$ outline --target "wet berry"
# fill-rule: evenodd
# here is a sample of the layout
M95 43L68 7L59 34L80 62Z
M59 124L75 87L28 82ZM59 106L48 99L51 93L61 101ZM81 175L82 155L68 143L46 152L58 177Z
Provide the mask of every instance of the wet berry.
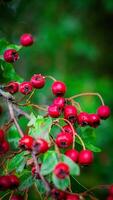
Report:
M9 82L5 87L4 89L8 92L12 94L16 93L17 91L18 93L19 85L17 82Z
M85 126L89 124L89 114L85 112L82 112L78 115L77 120L79 125L81 126Z
M69 134L73 135L73 131L70 125L67 125L63 126L63 128L64 132Z
M4 54L4 59L5 61L10 63L13 62L17 61L19 58L18 52L16 50L12 49L9 49L5 51Z
M72 144L73 140L73 136L67 133L62 132L58 134L56 138L55 142L59 148L66 148L70 146Z
M70 149L66 151L65 154L65 155L71 159L75 162L77 162L79 157L79 152L77 150L73 149Z
M11 184L10 185L10 180L9 176L0 176L0 191L9 189Z
M32 76L30 82L33 87L39 89L44 87L45 83L45 77L40 74L36 74Z
M69 174L69 170L70 170L68 165L66 163L60 162L55 166L55 167L53 171L53 172L56 176L57 177L60 179L62 179L66 178Z
M77 111L76 107L71 105L67 105L64 109L64 118L68 120L73 123L76 122L77 118Z
M3 154L9 151L9 143L5 140L1 143L0 148L0 154Z
M18 187L20 182L18 177L15 175L9 175L10 183L10 189L13 189Z
M98 127L100 124L100 119L98 115L96 114L89 114L89 125L94 128Z
M25 34L21 35L20 40L21 45L24 46L29 46L33 44L34 40L32 35L28 33L23 33Z
M27 150L32 150L33 145L34 141L34 138L28 135L24 135L19 141L19 147L24 149Z
M24 82L20 84L19 89L20 93L25 94L23 95L27 95L31 93L32 91L32 86L30 82Z
M48 142L45 140L41 138L39 138L34 142L33 146L33 150L36 154L45 153L49 148Z
M57 106L61 109L63 110L65 105L65 98L61 97L58 97L54 99L53 104Z
M63 96L64 95L66 91L66 87L65 83L64 83L60 81L55 81L52 85L52 91L55 96Z
M99 107L97 111L98 116L102 119L107 119L110 115L110 108L108 106L104 105L103 105Z
M58 118L59 117L61 113L61 109L56 105L53 104L49 106L48 109L48 115L53 118Z
M94 159L93 152L89 150L83 150L79 152L79 156L78 161L80 165L88 165L92 164L92 163Z
M80 200L79 195L77 194L67 194L66 196L66 200Z
M53 190L52 188L51 195L52 199L57 200L65 200L65 192L62 191L55 188Z

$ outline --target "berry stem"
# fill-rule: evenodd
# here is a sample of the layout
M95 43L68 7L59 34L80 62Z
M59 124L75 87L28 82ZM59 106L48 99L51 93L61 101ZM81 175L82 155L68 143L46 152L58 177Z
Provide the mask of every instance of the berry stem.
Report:
M84 151L86 148L85 149L85 145L81 137L77 134L76 133L76 138L77 136L80 141Z
M33 104L28 104L31 106L44 111L47 111L47 109L42 107L42 106L37 105Z
M5 197L11 193L11 191L10 191L6 193L1 197L0 196L0 200L4 199L4 197Z
M28 102L29 104L30 100L34 94L36 90L37 89L33 89L32 93L30 95L26 101L27 104Z
M104 102L102 97L99 93L95 93L89 92L91 93L87 92L89 93L85 92L87 93L81 93L73 96L69 98L66 99L69 100L73 100L71 99L77 98L83 96L98 96L103 106L104 104Z
M45 76L45 78L48 78L54 81L56 81L56 79L52 76Z

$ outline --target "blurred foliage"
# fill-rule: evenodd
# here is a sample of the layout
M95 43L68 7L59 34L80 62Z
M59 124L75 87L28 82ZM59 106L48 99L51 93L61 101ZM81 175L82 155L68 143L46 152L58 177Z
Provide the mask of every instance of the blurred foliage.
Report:
M66 96L70 96L76 93L91 91L98 92L102 95L106 103L110 106L113 112L113 102L112 104L113 94L112 90L113 86L113 44L112 40L113 32L113 0L71 0L67 1L63 0L45 0L39 1L35 0L31 1L23 0L14 0L10 1L0 0L0 38L5 38L12 43L19 44L19 38L22 33L29 32L35 36L35 44L31 47L25 48L21 50L20 60L17 63L15 69L25 80L29 80L29 79L33 73L41 73L45 75L51 75L66 82L68 90ZM100 148L102 148L102 152L95 155L95 162L90 168L86 169L87 168L82 169L83 172L77 180L87 187L91 187L98 184L109 184L113 182L113 172L112 174L113 164L112 148L113 140L113 128L112 124L113 118L112 116L107 121L103 121L102 125L96 130L97 138L97 143ZM36 102L45 104L50 103L53 98L50 89L51 83L48 79L46 86L40 92L35 95L33 100ZM96 97L82 97L77 101L82 103L81 104L82 109L89 112L95 112L100 103ZM77 182L76 187L73 187L73 190L81 188Z

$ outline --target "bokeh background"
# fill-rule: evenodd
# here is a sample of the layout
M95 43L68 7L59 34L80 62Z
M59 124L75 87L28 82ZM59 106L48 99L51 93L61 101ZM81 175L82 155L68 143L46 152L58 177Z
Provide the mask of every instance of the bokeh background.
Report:
M56 79L64 81L67 85L68 90L67 93L67 97L78 93L91 91L92 92L99 92L103 97L106 104L110 106L112 113L113 107L113 0L54 0L40 0L42 1L34 0L30 1L26 0L11 0L13 1L0 0L0 38L5 38L11 42L18 44L20 35L27 31L35 36L35 42L32 47L24 48L22 49L20 59L16 65L15 70L28 81L32 74L37 73L41 73L45 75L53 75ZM83 172L77 180L86 187L92 187L96 185L113 183L113 116L106 121L103 121L101 126L95 130L97 138L96 141L96 145L102 149L102 153L95 153L95 162L91 167L82 169ZM85 97L77 99L81 104L82 110L90 112L95 112L100 103L97 97ZM49 103L52 98L50 87L52 81L47 81L47 86L39 93L35 96L34 101L41 103ZM85 190L77 183L73 185L73 190ZM106 191L102 190L100 195L103 195L103 200Z

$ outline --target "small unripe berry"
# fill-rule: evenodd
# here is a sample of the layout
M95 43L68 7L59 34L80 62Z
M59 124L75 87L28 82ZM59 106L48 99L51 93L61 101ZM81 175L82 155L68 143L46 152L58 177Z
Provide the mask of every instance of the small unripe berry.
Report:
M79 157L79 152L77 150L73 149L70 149L66 151L65 154L65 155L71 159L75 162L77 162Z
M80 200L79 195L77 194L67 194L66 196L66 200Z
M96 114L89 114L89 125L94 128L98 127L100 124L100 119L98 115Z
M3 130L1 128L0 131L0 146L1 144L4 140L4 136L5 134Z
M19 147L22 148L26 150L32 150L33 145L34 141L34 138L33 137L28 135L24 135L19 141Z
M78 115L77 120L79 125L81 126L85 126L89 124L89 114L85 112L82 112Z
M5 153L9 151L9 143L8 142L4 140L1 144L0 147L0 154L1 154Z
M20 40L21 45L24 46L29 46L33 44L34 40L32 35L28 33L23 33L25 34L21 35Z
M36 74L32 76L30 82L33 87L39 89L44 87L45 83L45 77L40 74Z
M60 179L64 179L65 178L69 175L69 171L70 171L69 167L66 163L60 162L55 166L55 167L53 171L53 172L56 176L57 177Z
M19 85L19 89L20 93L25 94L23 95L27 95L31 93L32 91L32 86L30 82L24 82Z
M88 165L92 164L92 163L94 159L93 152L89 150L83 150L79 152L79 157L78 161L80 165Z
M19 58L18 52L16 50L12 49L9 49L5 51L4 54L4 59L5 61L10 63L13 62L17 61Z
M72 123L76 122L77 118L77 111L76 107L71 105L67 105L64 109L64 118L68 120Z
M8 83L5 87L5 90L10 93L13 94L17 92L18 92L19 86L20 85L16 82L12 82Z
M48 115L53 118L58 118L59 117L61 113L61 109L56 105L53 104L49 106L48 109Z
M10 189L13 189L18 187L20 182L18 177L15 175L9 175L10 183Z
M11 199L9 200L24 200L24 198L20 195L12 195Z
M52 91L55 96L63 96L64 95L66 91L66 87L65 83L64 83L60 81L55 81L52 85Z
M10 180L9 176L0 176L0 191L9 189L10 187Z
M73 133L74 134L72 129L70 125L67 125L63 126L63 128L64 132L72 135L73 137Z
M102 119L107 119L110 115L110 108L108 106L104 105L103 105L99 107L97 111L98 116Z
M55 188L53 190L52 188L51 195L52 199L57 200L65 200L65 192L62 191Z
M55 142L59 148L66 148L70 146L72 144L73 140L73 136L67 133L62 132L58 134L56 138Z
M53 104L57 106L61 109L63 110L65 105L65 98L61 97L58 97L54 99Z
M33 146L33 150L36 154L45 153L49 148L48 142L42 138L38 138L34 143Z

